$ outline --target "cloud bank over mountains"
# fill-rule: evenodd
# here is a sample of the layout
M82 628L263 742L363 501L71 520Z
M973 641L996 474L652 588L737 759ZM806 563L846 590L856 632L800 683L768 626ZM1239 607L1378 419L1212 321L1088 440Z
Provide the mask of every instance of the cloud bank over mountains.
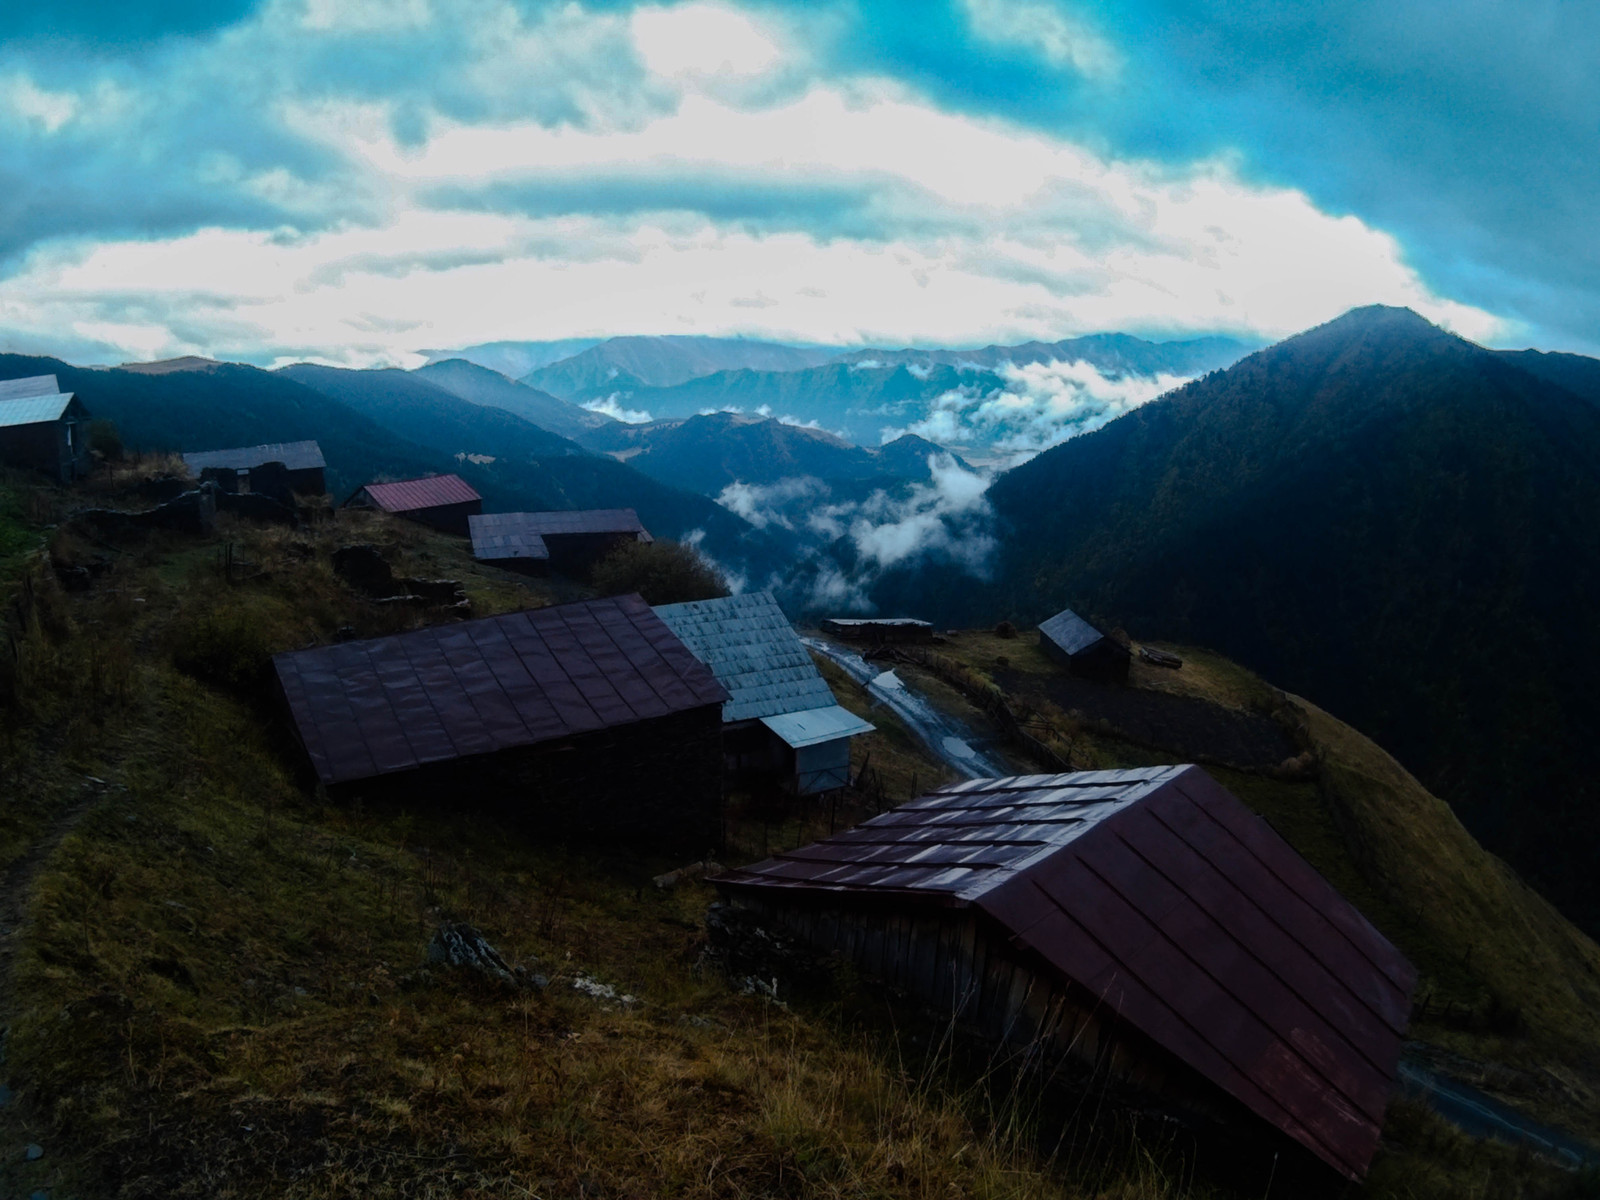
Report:
M961 104L887 48L875 59L857 53L892 32L898 8L514 3L507 0L269 0L213 29L191 12L176 31L108 46L34 30L0 44L0 349L109 361L197 353L271 364L305 357L356 365L420 363L419 347L631 331L737 333L836 345L1014 341L1102 329L1283 335L1368 301L1404 304L1473 338L1495 338L1509 327L1491 308L1460 303L1427 284L1393 235L1350 214L1325 210L1293 182L1263 180L1226 152L1171 156L1121 153L1106 139L1021 111ZM1126 88L1126 47L1097 23L1054 3L964 0L946 13L975 63L1029 57L1036 91Z

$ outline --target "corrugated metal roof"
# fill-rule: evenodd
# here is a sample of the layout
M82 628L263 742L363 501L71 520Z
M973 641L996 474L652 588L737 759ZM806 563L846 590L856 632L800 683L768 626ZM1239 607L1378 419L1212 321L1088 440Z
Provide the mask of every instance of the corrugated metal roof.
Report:
M950 785L834 837L718 878L719 886L739 890L897 896L903 901L977 907L999 923L1015 946L1030 951L1173 1054L1350 1178L1363 1175L1375 1150L1408 1016L1415 968L1265 822L1202 771L1190 766L972 781Z
M185 453L181 456L195 475L208 468L246 470L271 462L283 463L289 470L325 469L326 463L318 442L312 440L283 443L271 443L254 446Z
M377 506L388 512L405 512L482 500L481 496L455 473L402 481L366 484L363 489Z
M443 625L398 635L279 654L273 660L292 714L319 778L329 785L370 778L446 760L542 743L574 734L630 724L724 701L728 693L638 595L627 595Z
M55 421L60 419L73 399L73 394L64 394L29 396L24 398L0 399L0 427L13 427Z
M527 529L542 536L598 534L635 534L646 540L652 540L633 508L617 509L557 510L505 515L525 519Z
M548 546L530 518L536 514L520 513L470 514L468 521L474 557L481 560L499 560L516 558L534 560L544 560L550 558Z
M722 713L725 723L829 707L836 703L833 694L769 590L715 599L660 606L655 610L694 653L708 665L731 695Z
M826 707L760 718L763 724L791 748L797 749L873 732L874 726L836 704Z
M829 618L823 624L849 628L860 628L878 626L932 628L931 622L910 618Z
M52 374L0 381L0 400L4 400L42 396L54 396L60 393L57 377Z
M1064 609L1038 626L1039 632L1050 640L1068 655L1076 655L1103 639L1104 635L1069 609Z

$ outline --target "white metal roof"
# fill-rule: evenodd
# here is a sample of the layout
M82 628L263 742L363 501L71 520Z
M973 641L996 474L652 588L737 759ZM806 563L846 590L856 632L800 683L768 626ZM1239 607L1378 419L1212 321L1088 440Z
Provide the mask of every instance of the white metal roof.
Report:
M827 707L792 713L780 714L762 718L762 724L792 748L797 749L871 732L875 727L836 704Z
M0 395L0 427L13 427L59 420L73 399L73 394L32 395L21 398L8 398Z
M54 396L60 392L56 375L47 375L7 380L0 383L0 400L14 399L41 396Z
M834 706L835 698L770 591L657 607L656 613L707 667L732 696L722 710L725 723Z

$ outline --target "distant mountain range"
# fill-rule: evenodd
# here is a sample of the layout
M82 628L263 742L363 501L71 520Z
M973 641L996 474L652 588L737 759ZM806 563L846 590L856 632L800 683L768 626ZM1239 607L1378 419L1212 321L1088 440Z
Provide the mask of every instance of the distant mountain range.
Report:
M952 589L944 575L882 580L879 602L944 622L1010 616L1031 622L1067 605L1140 636L1215 647L1371 733L1456 808L1469 828L1592 932L1600 930L1600 879L1592 865L1600 840L1600 789L1590 763L1600 711L1591 665L1600 659L1600 520L1600 363L1575 356L1490 352L1436 328L1409 310L1369 307L1288 340L1053 449L999 478L989 490L1000 547L994 585Z
M1016 345L992 345L977 349L909 349L889 350L865 349L841 355L834 361L853 363L877 362L886 366L909 365L937 365L995 370L1002 366L1056 362L1088 362L1110 376L1197 375L1232 363L1261 344L1216 336L1173 342L1151 342L1124 333L1087 335L1048 343L1035 341Z
M742 339L671 335L614 337L558 361L536 368L522 378L522 382L564 398L616 389L667 387L727 369L750 369L766 371L791 371L818 364L835 356L838 351Z

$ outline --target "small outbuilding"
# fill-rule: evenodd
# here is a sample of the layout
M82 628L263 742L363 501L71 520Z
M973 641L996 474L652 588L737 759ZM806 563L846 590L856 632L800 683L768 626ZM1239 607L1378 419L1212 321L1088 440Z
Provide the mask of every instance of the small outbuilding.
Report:
M725 756L730 776L744 784L775 777L786 790L803 796L827 791L849 783L851 737L870 732L875 727L841 707L770 591L656 607L656 613L711 670L730 695L723 707Z
M648 542L653 539L640 521L635 510L628 508L584 510L475 514L468 521L475 559L501 568L536 574L552 569L568 575L581 576L588 573L597 561L617 546L629 542Z
M840 639L881 644L904 643L924 643L932 641L934 633L932 623L922 620L902 617L898 618L830 618L821 623L822 631Z
M55 374L0 382L0 464L40 471L63 484L88 475L92 464L87 433L88 411L73 393L61 393Z
M273 661L295 728L318 780L336 795L368 793L486 811L527 827L705 850L720 840L722 783L721 706L729 696L711 673L636 594L442 625L391 636L278 654Z
M1064 609L1038 626L1039 644L1044 652L1077 676L1111 682L1127 682L1132 655L1129 647L1102 633L1069 609Z
M454 473L393 482L370 483L357 490L345 503L344 507L376 509L450 533L469 535L469 518L482 512L482 498L471 486Z
M1196 766L972 780L950 784L836 836L715 878L723 897L764 926L851 961L862 974L914 995L941 1016L993 1042L1025 1048L1052 1072L1075 1061L1186 1114L1293 1140L1343 1176L1361 1179L1377 1149L1408 1020L1416 970L1374 927L1266 823Z
M262 493L284 503L291 498L290 493L302 496L326 494L325 473L326 463L318 442L306 440L188 453L182 459L196 478L215 480L224 491L238 493Z

